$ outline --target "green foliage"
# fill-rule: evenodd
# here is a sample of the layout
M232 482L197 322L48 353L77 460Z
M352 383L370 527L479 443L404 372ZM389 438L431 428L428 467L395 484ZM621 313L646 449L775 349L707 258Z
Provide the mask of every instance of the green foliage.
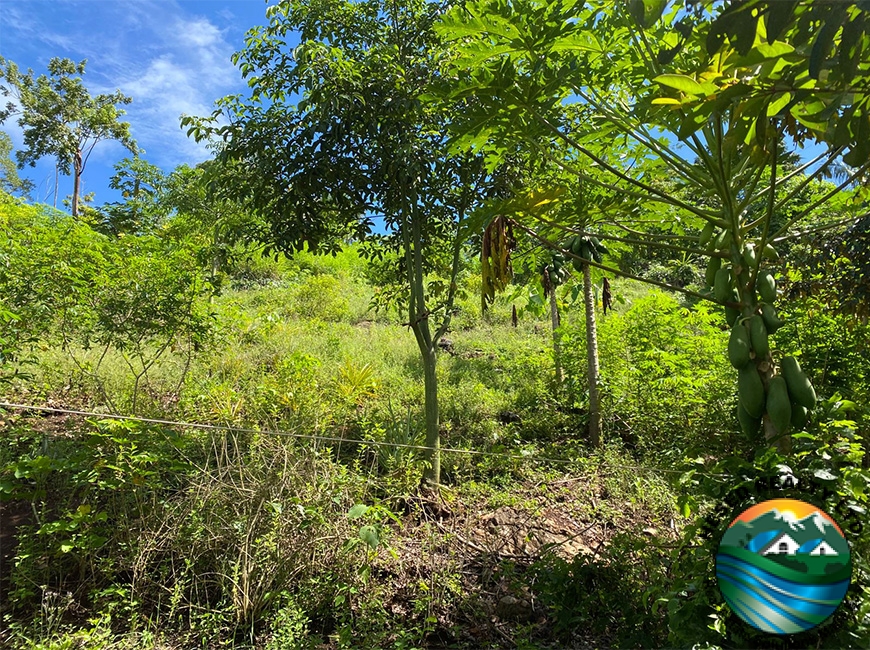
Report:
M27 179L21 179L18 173L16 165L12 160L10 156L13 150L11 138L6 132L0 131L0 191L10 194L17 194L24 198L29 198L30 194L34 188L33 183Z
M292 290L291 296L299 315L327 321L338 321L347 319L350 312L349 300L342 292L344 288L342 283L333 276L325 275L308 277Z
M853 420L849 419L850 406L835 397L820 405L816 423L808 432L796 434L793 453L787 457L771 450L760 452L751 458L729 457L688 470L680 479L683 493L680 499L686 512L697 513L696 521L683 530L681 546L673 556L672 575L676 578L667 591L656 596L656 608L666 607L669 620L669 643L679 646L704 642L716 646L757 646L769 644L771 638L740 622L722 601L715 584L713 562L720 535L739 511L755 502L771 498L791 497L815 503L839 521L850 544L854 567L851 587L842 606L829 621L817 628L785 641L779 647L864 648L870 638L866 597L870 576L865 558L870 546L870 532L865 524L858 533L847 527L854 518L866 522L870 484L870 474L863 466L865 454ZM776 486L785 481L822 482L829 491L826 496L817 490L785 490L755 487L757 479L762 486L772 476ZM714 512L712 508L728 503L724 511ZM731 505L741 504L736 512L731 513Z
M98 224L99 230L108 234L152 234L169 212L164 196L166 190L167 178L159 168L136 155L131 158L126 158L115 164L115 174L111 177L109 185L112 189L120 191L125 201L121 203L117 202L102 206L101 211L102 221Z
M47 155L54 157L60 172L66 175L74 174L72 209L73 216L78 214L79 182L93 148L102 140L116 140L132 152L137 148L131 136L129 123L119 121L125 112L116 105L131 103L132 99L117 91L111 94L102 94L92 97L82 83L86 60L77 64L69 59L53 57L48 64L48 76L44 74L35 79L32 70L23 75L15 63L0 56L0 94L5 97L12 96L17 100L18 106L10 102L0 110L0 124L13 115L18 115L18 124L23 129L25 149L17 153L19 167L29 164L34 167L37 160Z
M600 320L598 329L601 364L605 435L616 436L638 451L642 458L679 460L687 449L703 449L707 453L721 453L732 450L740 439L732 413L734 381L723 362L728 335L716 325L722 316L702 305L686 308L668 294L653 292L646 297L636 300L625 313L614 313ZM569 388L576 403L584 404L582 379L585 375L585 336L582 323L564 328L565 360L569 378Z
M191 352L203 344L210 329L208 313L201 301L204 285L197 262L189 250L157 237L132 237L108 238L75 219L48 217L29 207L6 202L0 208L0 227L3 231L0 252L6 262L0 269L0 283L9 309L18 315L16 330L22 338L40 339L59 344L72 355L81 372L96 379L99 386L101 364L110 350L118 353L135 380L130 399L131 409L137 410L140 383L148 381L149 370L170 346L177 345ZM99 350L96 360L83 364L76 352L75 347L85 350ZM112 401L101 387L105 400Z

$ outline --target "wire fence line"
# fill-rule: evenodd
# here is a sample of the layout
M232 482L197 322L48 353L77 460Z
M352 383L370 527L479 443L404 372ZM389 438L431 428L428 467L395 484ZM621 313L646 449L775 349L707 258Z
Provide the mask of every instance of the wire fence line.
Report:
M123 420L179 428L189 428L212 431L266 435L321 442L354 444L424 451L430 451L430 447L412 444L386 441L366 440L345 437L298 433L290 431L273 429L262 429L169 420L165 419L96 412L36 405L0 402L0 408L98 418L102 419ZM577 464L578 460L551 457L446 447L439 447L440 452L499 458L526 462L531 461L564 464ZM686 470L611 463L598 460L591 464L616 469L636 470L653 473L674 474L684 474ZM729 476L725 474L719 474L696 472L696 475L702 475L716 478Z

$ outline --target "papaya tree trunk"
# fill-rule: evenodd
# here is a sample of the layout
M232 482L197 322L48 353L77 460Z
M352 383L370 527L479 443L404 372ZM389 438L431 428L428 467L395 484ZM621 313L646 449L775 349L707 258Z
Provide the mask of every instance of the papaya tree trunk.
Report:
M551 287L549 294L550 311L552 327L554 362L557 382L559 386L563 385L565 377L562 362L561 337L559 329L560 327L560 315L555 293L555 287Z
M601 447L601 421L599 383L599 365L597 335L595 313L595 300L592 286L590 264L583 263L584 303L586 322L587 370L587 374L589 393L589 434L591 444L595 447Z

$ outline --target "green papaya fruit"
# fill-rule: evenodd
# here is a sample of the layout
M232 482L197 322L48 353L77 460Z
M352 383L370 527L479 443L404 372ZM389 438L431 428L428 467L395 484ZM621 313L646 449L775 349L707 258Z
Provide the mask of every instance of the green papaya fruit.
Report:
M792 412L786 381L781 375L776 375L769 380L768 385L768 389L766 403L767 412L778 433L784 433L791 422Z
M705 286L713 286L715 281L716 274L721 267L722 258L716 257L711 257L708 262L705 274Z
M762 253L763 257L774 261L778 260L779 256L777 252L773 246L769 243L767 243L764 248Z
M756 283L756 286L763 301L770 303L774 302L776 298L776 285L775 280L771 274L767 272L763 272L758 275Z
M699 244L702 246L706 246L711 241L714 231L714 225L712 222L708 222L701 231L699 239Z
M750 416L760 418L763 414L765 398L764 386L754 363L751 363L738 370L738 391L739 401Z
M754 244L750 243L747 243L744 249L743 253L743 257L746 267L750 269L754 268L756 264L756 253Z
M808 419L808 409L802 405L795 403L791 404L791 424L795 431L801 431L805 426Z
M737 319L732 328L728 346L728 353L729 359L733 367L739 370L750 362L750 337L749 332L743 322Z
M717 237L714 242L714 250L725 250L729 249L732 241L732 236L731 231L726 229L721 232Z
M596 263L601 264L603 260L601 253L598 248L594 247L592 249L592 253L593 259Z
M582 243L582 239L579 235L575 235L570 241L570 249L573 254L579 256L581 252Z
M574 268L578 273L582 273L583 271L583 262L576 258L571 261L574 267Z
M588 242L584 241L581 247L581 257L586 260L592 260L592 250L591 246Z
M785 323L777 317L775 308L770 303L761 303L761 316L770 335L774 333Z
M743 432L748 436L753 436L759 432L761 422L761 418L757 418L752 416L747 412L742 403L738 402L737 411L738 421Z
M732 295L731 284L731 279L730 270L727 268L720 268L715 274L713 286L714 288L714 295L718 301L725 301Z
M809 379L801 369L799 362L793 357L788 356L783 359L781 363L781 373L787 384L789 393L795 402L810 410L814 409L816 402L816 393Z
M757 315L753 315L749 321L750 340L757 359L764 359L767 355L769 351L768 333L763 319Z

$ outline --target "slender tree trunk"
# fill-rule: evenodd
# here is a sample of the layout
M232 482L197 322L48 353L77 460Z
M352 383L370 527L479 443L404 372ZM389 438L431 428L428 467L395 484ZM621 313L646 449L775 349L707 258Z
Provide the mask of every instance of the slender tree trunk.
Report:
M562 362L561 337L559 332L560 322L560 317L555 292L556 287L551 287L549 293L550 311L552 327L554 362L557 382L559 386L563 385L565 377Z
M440 483L440 427L436 367L437 359L434 345L426 350L421 350L424 368L424 382L425 412L427 459L430 465L424 473L424 481L437 488Z
M587 371L589 394L589 432L591 444L595 447L601 447L601 420L599 386L599 365L595 309L595 301L592 286L590 265L584 263L583 268L584 294L584 302L586 321Z
M80 185L82 171L83 167L82 163L81 150L76 155L74 163L74 183L72 203L72 216L74 217L78 215L78 209Z
M59 183L59 167L56 162L55 169L55 174L54 197L54 208L57 209L57 203Z

